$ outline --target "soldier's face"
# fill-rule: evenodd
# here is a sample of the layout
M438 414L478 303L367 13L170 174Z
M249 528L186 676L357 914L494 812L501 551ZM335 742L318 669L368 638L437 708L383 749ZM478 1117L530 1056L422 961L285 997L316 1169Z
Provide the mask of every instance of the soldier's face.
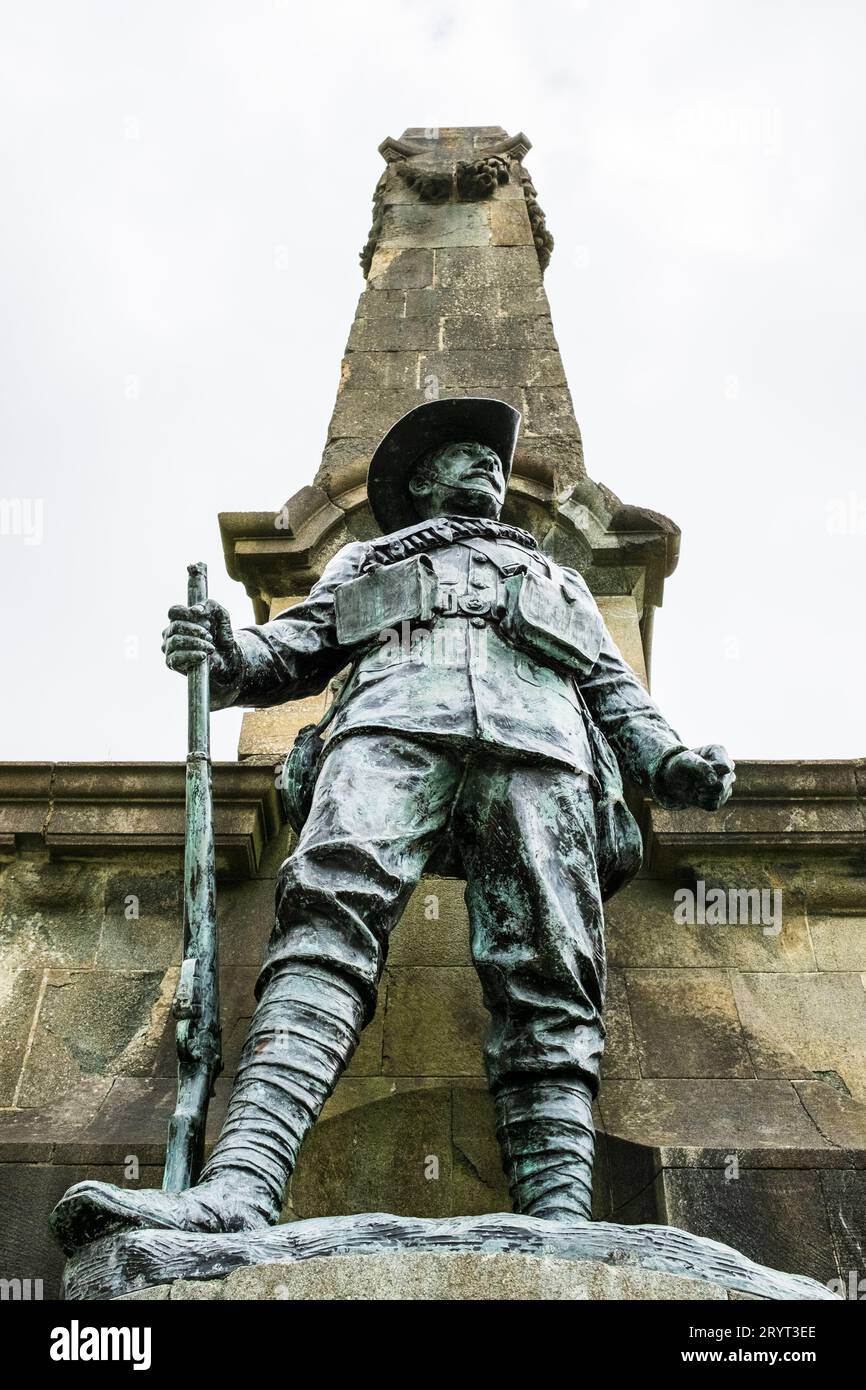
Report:
M459 442L444 446L432 460L427 471L428 476L412 480L410 486L416 507L423 518L447 514L498 518L504 501L506 486L504 471L498 455L490 447L474 442Z

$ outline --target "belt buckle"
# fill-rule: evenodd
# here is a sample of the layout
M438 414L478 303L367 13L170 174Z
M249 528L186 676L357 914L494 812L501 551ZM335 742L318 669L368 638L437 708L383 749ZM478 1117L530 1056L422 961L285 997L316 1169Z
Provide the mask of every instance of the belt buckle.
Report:
M464 595L459 600L459 608L461 613L471 617L480 617L489 613L491 605L489 601L473 595Z

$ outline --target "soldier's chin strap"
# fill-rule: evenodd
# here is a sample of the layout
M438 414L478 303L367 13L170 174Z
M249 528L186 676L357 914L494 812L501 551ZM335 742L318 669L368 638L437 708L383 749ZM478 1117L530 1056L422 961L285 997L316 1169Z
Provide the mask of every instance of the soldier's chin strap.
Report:
M497 1133L515 1212L559 1222L591 1219L591 1190L595 1134L591 1108L592 1098L590 1087L579 1079L547 1080L540 1078L508 1084L498 1089L494 1097Z
M391 564L462 540L483 538L513 542L529 550L538 551L538 544L534 536L521 528L492 519L468 517L448 516L417 523L380 540L369 543L367 555L361 567L362 573L379 566Z

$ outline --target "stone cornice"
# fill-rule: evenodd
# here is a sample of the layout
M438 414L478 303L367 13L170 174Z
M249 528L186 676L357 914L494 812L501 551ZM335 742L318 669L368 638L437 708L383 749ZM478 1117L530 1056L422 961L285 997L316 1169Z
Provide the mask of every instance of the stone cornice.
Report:
M495 141L488 146L483 144L478 147L483 153L498 154L521 161L532 148L532 143L522 130L515 135L500 141Z
M713 862L719 858L784 865L788 881L802 869L804 886L809 882L811 868L818 860L826 867L828 858L837 861L830 866L838 891L823 890L854 911L857 904L866 905L866 759L845 760L748 761L737 763L737 782L732 800L717 813L666 810L646 799L643 806L647 869L652 873L666 874Z
M862 894L866 894L866 760L748 761L738 763L735 795L719 813L665 810L647 799L642 803L649 872L662 874L718 857L778 859L787 863L835 857L844 877L860 879ZM41 847L60 857L112 857L122 853L160 850L183 851L185 772L182 763L53 763L0 762L0 854ZM213 766L217 853L227 871L240 875L255 874L263 851L285 821L271 768L247 763L218 763Z
M426 147L416 144L412 144L404 140L387 137L378 145L378 151L382 156L386 163L392 163L424 153Z
M408 158L446 151L468 153L473 150L481 154L499 154L521 161L532 147L532 143L522 130L512 137L501 126L485 127L448 127L408 128L400 138L386 137L377 148L385 162L391 164Z
M354 538L346 529L346 515L344 509L334 504L323 489L308 485L291 497L278 512L220 513L219 521L226 567L230 577L242 583L253 604L256 621L267 621L271 597L304 594L321 575L324 566L339 547Z
M9 856L21 850L47 850L52 857L111 858L122 854L161 851L183 854L185 805L185 768L183 763L26 763L0 762L0 855ZM271 768L237 763L214 764L215 837L218 866L231 876L246 877L256 874L264 850L285 821Z

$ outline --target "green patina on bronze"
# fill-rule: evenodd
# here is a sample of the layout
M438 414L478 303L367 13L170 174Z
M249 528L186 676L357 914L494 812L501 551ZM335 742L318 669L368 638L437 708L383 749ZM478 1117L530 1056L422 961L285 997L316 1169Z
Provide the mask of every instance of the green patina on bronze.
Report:
M203 1159L206 1115L216 1076L222 1071L212 781L210 750L210 695L207 668L200 659L188 672L188 747L186 773L186 826L184 864L183 960L173 1010L177 1022L178 1078L177 1106L170 1122L163 1186L165 1192L181 1192L198 1179ZM189 566L188 606L193 612L207 603L207 567L201 562Z
M605 962L602 899L634 873L640 861L636 829L623 799L621 772L664 805L716 809L730 797L734 767L721 747L686 749L617 650L581 574L553 562L525 532L499 523L520 417L504 402L463 398L426 403L393 426L372 459L367 491L384 539L347 545L336 555L306 599L267 623L232 632L227 611L211 601L171 609L163 645L169 666L184 673L209 668L212 706L267 706L321 692L343 669L351 672L329 718L324 748L308 738L288 778L300 840L280 871L273 933L257 986L257 1004L219 1141L197 1184L185 1192L126 1191L107 1184L79 1183L56 1208L54 1226L67 1250L130 1228L219 1233L252 1231L277 1221L299 1148L373 1015L390 934L422 872L431 865L465 876L472 951L491 1021L485 1056L503 1159L516 1212L566 1224L589 1218L594 1133L591 1113L604 1043Z

